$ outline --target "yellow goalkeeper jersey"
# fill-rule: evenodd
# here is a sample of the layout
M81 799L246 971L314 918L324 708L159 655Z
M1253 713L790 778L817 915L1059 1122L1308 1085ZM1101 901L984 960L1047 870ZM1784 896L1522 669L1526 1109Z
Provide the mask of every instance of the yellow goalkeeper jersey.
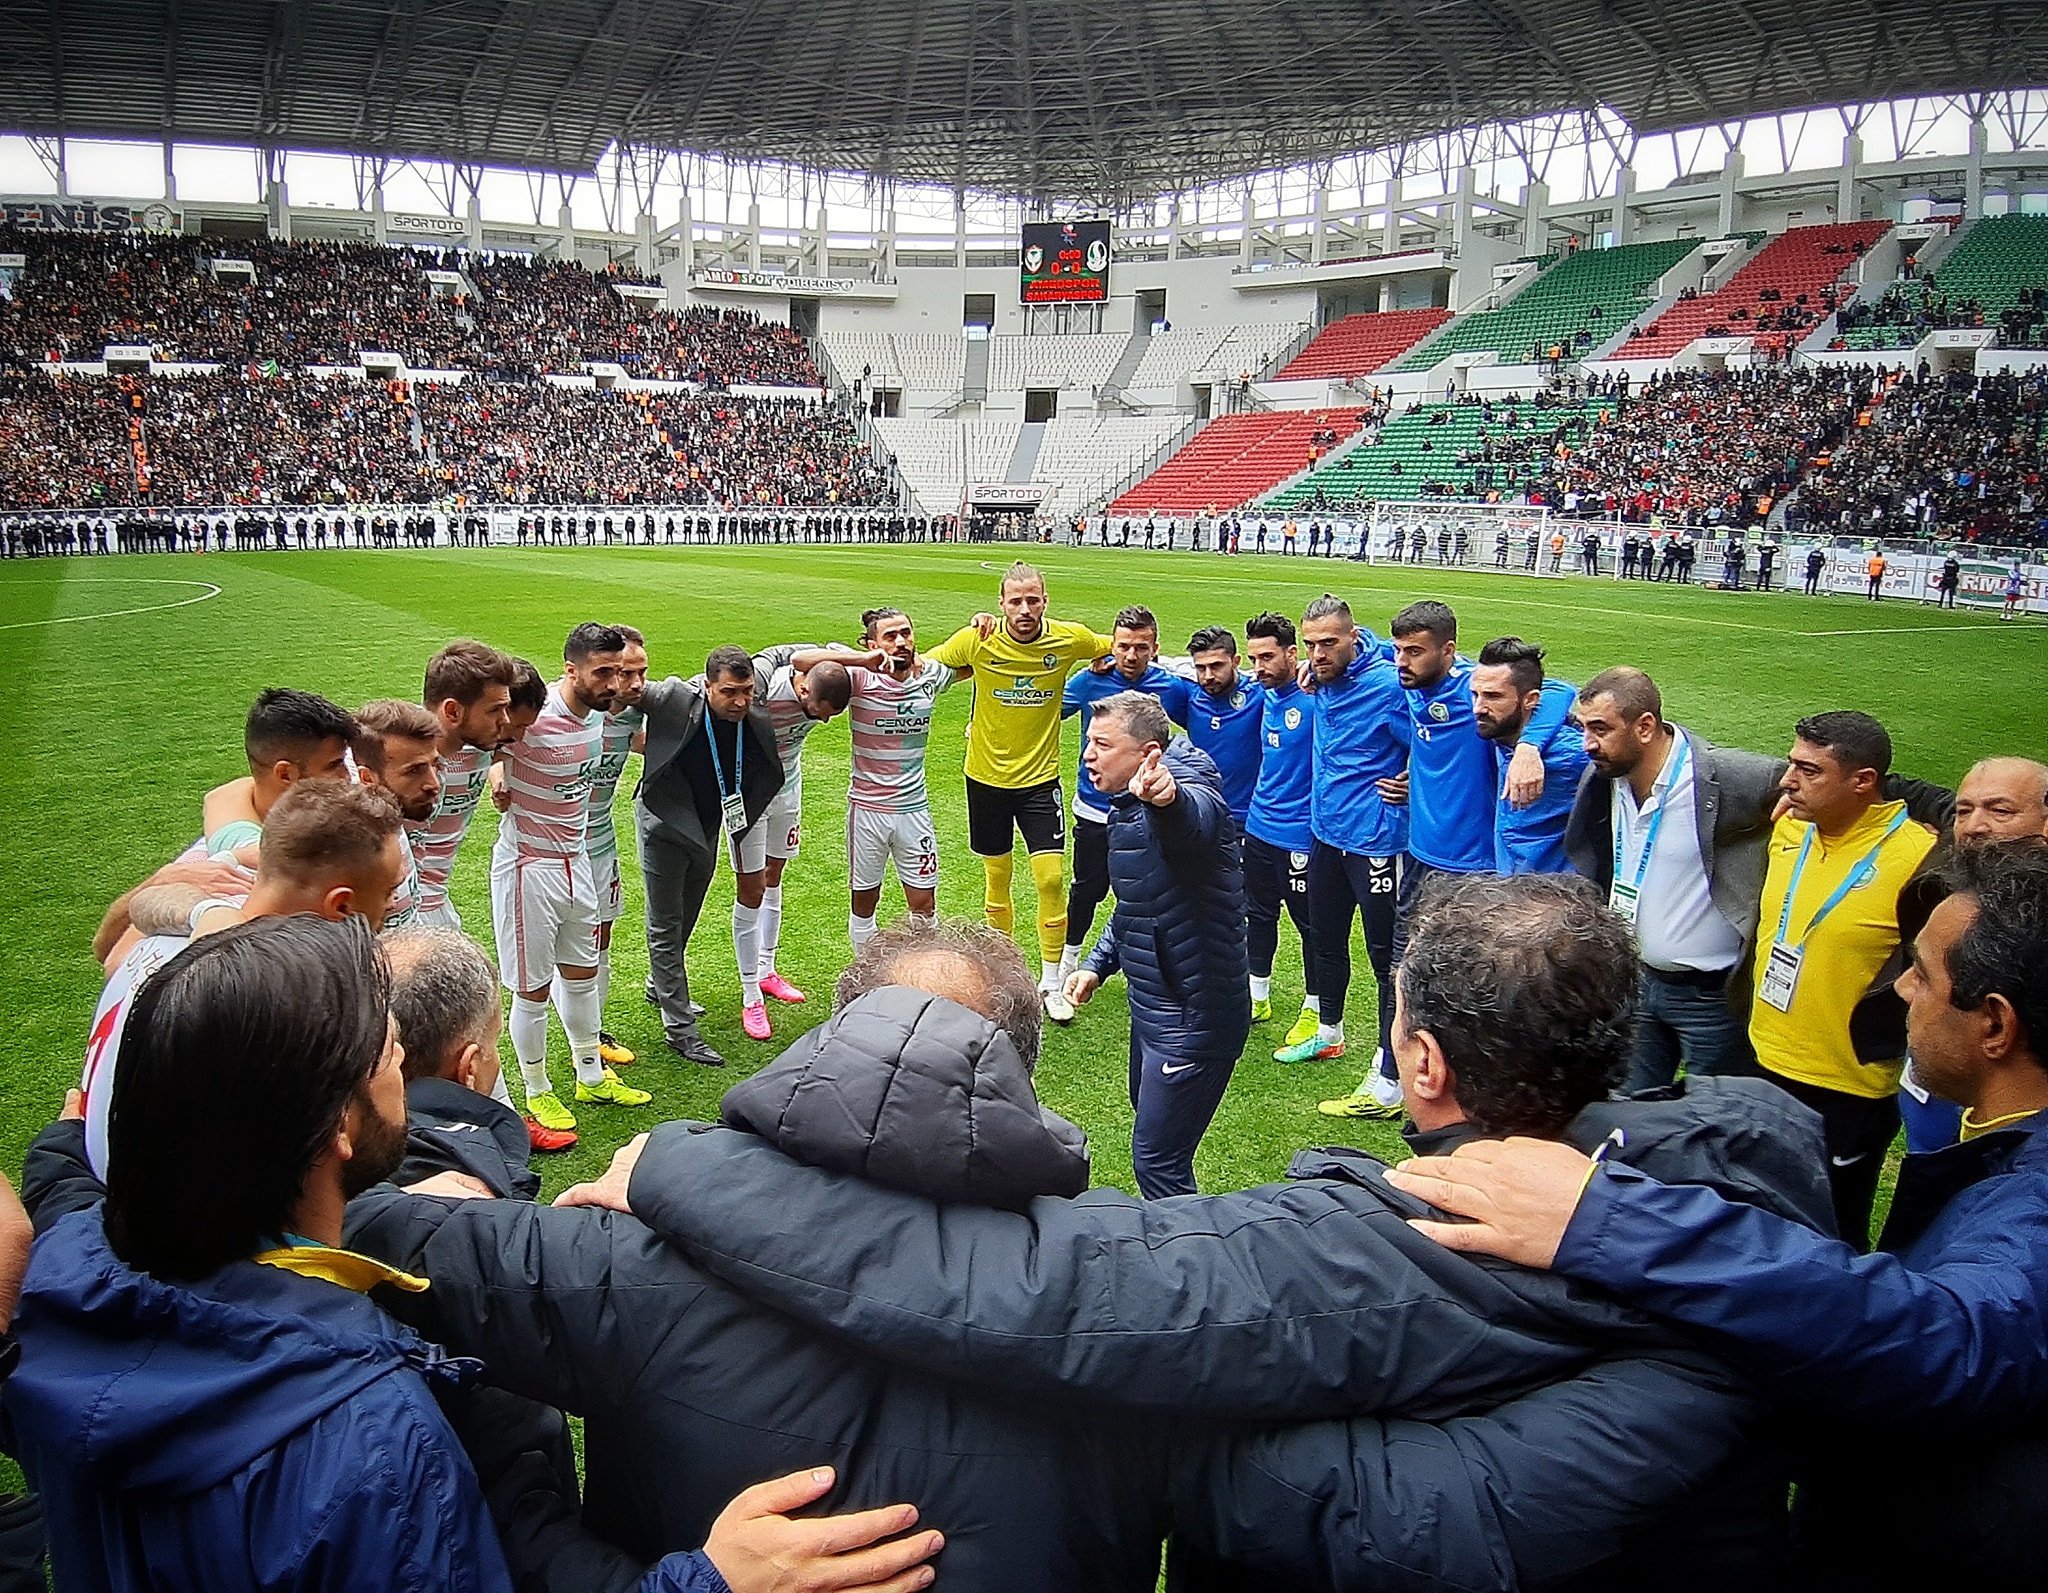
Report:
M969 625L926 654L944 665L973 670L975 705L965 765L968 778L999 788L1022 789L1054 780L1059 772L1059 742L1064 686L1073 669L1110 652L1112 639L1080 624L1047 619L1031 643L1018 643L1002 625L984 640Z

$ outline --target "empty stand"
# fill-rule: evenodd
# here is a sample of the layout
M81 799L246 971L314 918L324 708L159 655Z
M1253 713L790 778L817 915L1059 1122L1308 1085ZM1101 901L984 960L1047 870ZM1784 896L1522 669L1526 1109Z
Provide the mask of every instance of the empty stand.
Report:
M1340 379L1366 375L1380 370L1452 318L1449 310L1435 308L1348 315L1328 324L1302 352L1277 373L1276 380Z
M874 426L895 457L901 478L929 514L956 513L969 482L1003 482L1020 433L1019 421L916 417L876 419Z
M1155 510L1194 514L1237 507L1310 465L1315 449L1326 450L1357 432L1367 411L1361 408L1266 411L1224 416L1211 422L1157 470L1109 504L1111 513L1140 513Z
M1057 334L1053 335L1003 335L990 339L989 390L1010 394L1028 389L1098 389L1106 380L1130 340L1125 334Z
M1169 390L1197 375L1258 376L1279 351L1304 330L1297 322L1254 322L1221 327L1156 332L1144 341L1144 352L1125 388L1130 391Z
M1083 415L1059 417L1047 424L1030 479L1050 489L1043 506L1045 514L1061 518L1078 512L1096 496L1140 466L1188 422L1182 415Z
M1565 256L1500 308L1461 317L1425 348L1405 356L1392 368L1404 371L1426 369L1452 353L1495 350L1503 363L1541 363L1554 347L1570 358L1609 340L1651 303L1657 280L1699 246L1697 239L1678 239L1578 252Z
M1678 302L1632 333L1616 354L1631 358L1665 357L1678 353L1696 338L1707 336L1748 336L1763 332L1786 332L1796 342L1835 309L1835 286L1891 227L1888 221L1874 220L1795 228L1775 237L1717 291Z

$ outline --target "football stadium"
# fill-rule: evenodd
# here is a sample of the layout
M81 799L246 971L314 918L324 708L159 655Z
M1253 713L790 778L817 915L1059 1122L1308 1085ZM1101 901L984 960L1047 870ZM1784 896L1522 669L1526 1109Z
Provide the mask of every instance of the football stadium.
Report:
M1969 0L1728 0L1089 8L1053 0L364 4L44 0L17 8L0 94L0 786L17 827L1 879L0 1589L1011 1590L1033 1593L2042 1588L2048 1372L2048 616L2048 11Z

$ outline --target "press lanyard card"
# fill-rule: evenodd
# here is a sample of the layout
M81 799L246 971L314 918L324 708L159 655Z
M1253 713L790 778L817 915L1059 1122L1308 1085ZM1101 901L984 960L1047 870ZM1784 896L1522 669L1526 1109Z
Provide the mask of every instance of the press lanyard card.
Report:
M1612 883L1610 901L1611 909L1626 922L1633 925L1637 922L1638 906L1640 895L1639 888L1617 880Z
M723 823L729 833L736 836L745 832L749 827L743 795L736 792L722 798Z
M1758 994L1765 1003L1782 1012L1789 1012L1793 998L1803 958L1803 949L1780 942L1770 948Z

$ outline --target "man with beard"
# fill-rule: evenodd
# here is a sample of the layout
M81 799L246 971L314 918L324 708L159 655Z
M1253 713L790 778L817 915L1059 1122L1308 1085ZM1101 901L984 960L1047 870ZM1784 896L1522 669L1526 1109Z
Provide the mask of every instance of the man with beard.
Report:
M486 784L492 757L508 736L515 660L484 643L458 638L428 661L422 703L439 720L440 791L433 809L423 822L408 827L408 840L419 872L415 911L420 922L460 929L460 919L449 900L448 885L455 857Z
M1582 736L1569 716L1577 693L1570 684L1544 675L1542 649L1517 637L1503 637L1485 644L1470 677L1475 726L1481 738L1493 744L1505 790L1507 768L1533 718L1548 706L1549 731L1534 740L1544 762L1543 794L1533 803L1519 809L1502 794L1495 803L1495 868L1501 874L1571 872L1563 841L1579 783L1588 764Z
M589 790L585 846L597 903L597 1000L601 1023L610 988L613 927L622 914L622 874L614 808L616 793L630 754L644 750L644 715L640 706L647 682L648 659L644 636L635 626L616 626L627 645L621 657L612 707L605 713L601 733L600 761ZM632 1063L634 1053L600 1025L598 1054L608 1064ZM562 998L558 974L555 996L558 1007Z
M351 742L360 783L389 792L398 807L403 822L399 835L403 874L384 919L386 929L407 926L417 917L418 867L405 829L430 820L440 795L440 721L421 705L394 699L380 699L365 705L356 715L357 734Z

